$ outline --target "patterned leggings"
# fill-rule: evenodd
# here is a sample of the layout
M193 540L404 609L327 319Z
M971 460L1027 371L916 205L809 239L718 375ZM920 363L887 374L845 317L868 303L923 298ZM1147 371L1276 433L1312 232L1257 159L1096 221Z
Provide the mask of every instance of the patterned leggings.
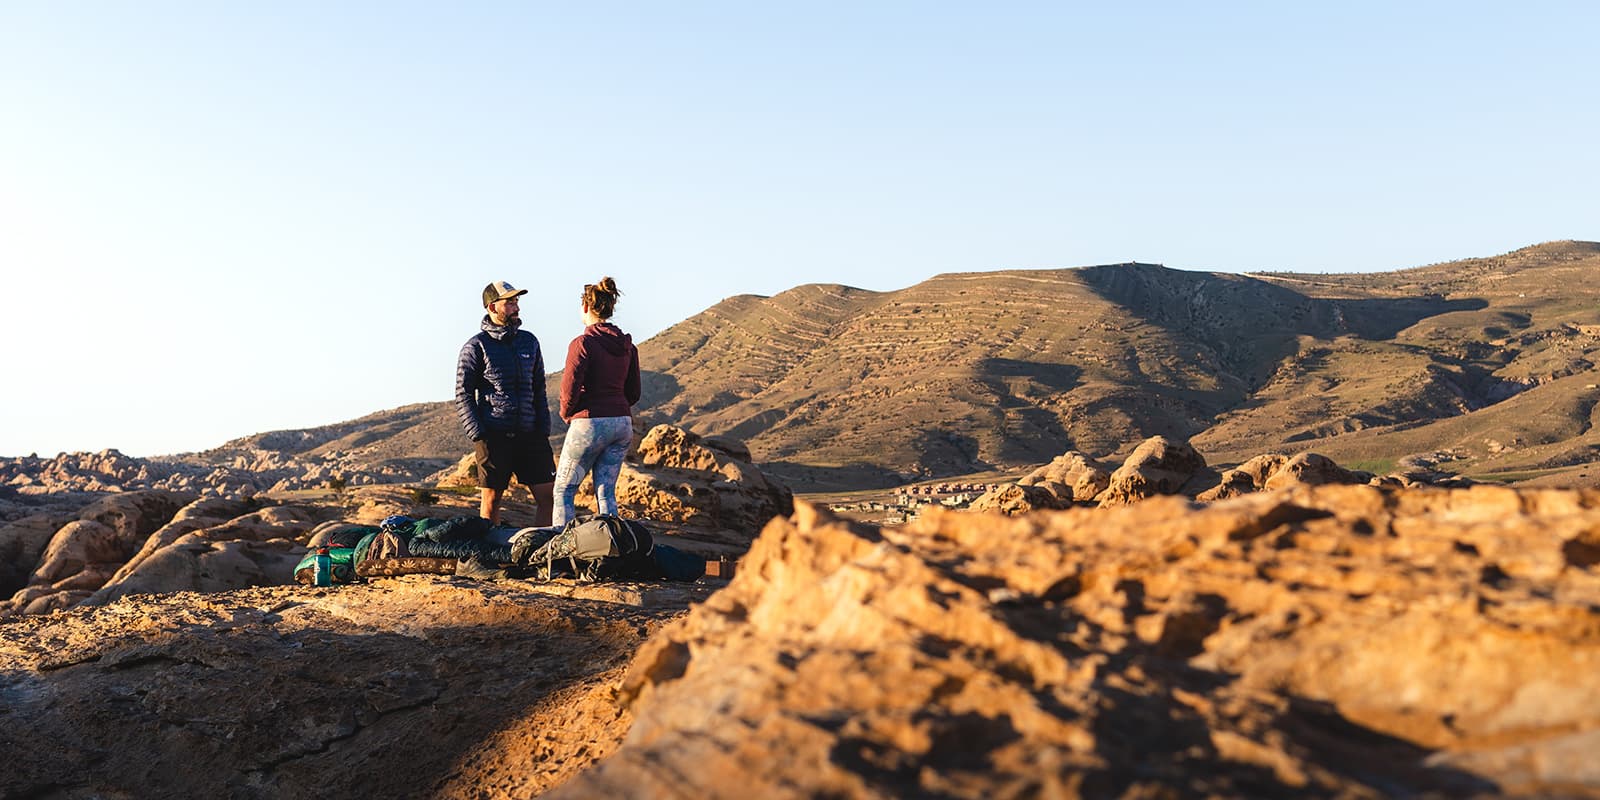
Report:
M575 516L575 498L583 478L592 468L599 514L617 514L616 486L622 463L631 443L633 430L631 417L578 418L571 420L562 448L554 483L556 502L551 524L559 528Z

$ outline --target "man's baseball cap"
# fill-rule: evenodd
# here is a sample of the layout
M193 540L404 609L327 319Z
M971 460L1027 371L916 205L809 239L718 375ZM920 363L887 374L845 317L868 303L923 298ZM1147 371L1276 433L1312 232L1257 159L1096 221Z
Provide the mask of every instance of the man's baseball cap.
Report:
M484 307L486 308L496 301L514 298L526 294L528 290L517 289L507 282L503 281L495 281L486 286L482 293Z

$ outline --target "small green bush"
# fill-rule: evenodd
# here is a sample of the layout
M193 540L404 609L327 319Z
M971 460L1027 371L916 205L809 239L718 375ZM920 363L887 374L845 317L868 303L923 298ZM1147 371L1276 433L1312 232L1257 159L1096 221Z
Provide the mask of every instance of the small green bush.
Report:
M1386 475L1393 472L1397 463L1397 459L1391 458L1380 458L1376 459L1356 460L1340 465L1350 470L1368 472L1380 476Z
M413 502L418 505L429 505L437 503L440 499L438 495L422 487L413 487L410 491L410 497Z

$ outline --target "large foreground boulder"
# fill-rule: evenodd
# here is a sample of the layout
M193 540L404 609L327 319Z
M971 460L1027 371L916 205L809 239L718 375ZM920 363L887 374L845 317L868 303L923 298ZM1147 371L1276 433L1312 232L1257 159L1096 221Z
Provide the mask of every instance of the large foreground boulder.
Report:
M1600 493L1482 489L1391 493L1369 486L1321 486L1250 495L1209 505L1166 496L1115 509L1079 509L1013 518L932 511L900 528L845 523L802 503L792 519L773 521L743 560L734 582L647 643L629 669L619 697L635 721L621 749L553 796L721 796L731 787L748 796L1149 797L1595 795L1600 775L1590 751L1600 726L1600 536Z

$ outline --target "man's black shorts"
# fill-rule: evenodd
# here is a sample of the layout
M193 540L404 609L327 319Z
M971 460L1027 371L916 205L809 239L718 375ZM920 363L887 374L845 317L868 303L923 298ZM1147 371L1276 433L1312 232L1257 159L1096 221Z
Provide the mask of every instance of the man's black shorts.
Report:
M479 486L503 492L508 486L514 475L524 486L552 483L555 473L553 454L547 437L536 433L512 436L489 434L483 440L488 447L489 463L487 467L480 461L476 467Z

